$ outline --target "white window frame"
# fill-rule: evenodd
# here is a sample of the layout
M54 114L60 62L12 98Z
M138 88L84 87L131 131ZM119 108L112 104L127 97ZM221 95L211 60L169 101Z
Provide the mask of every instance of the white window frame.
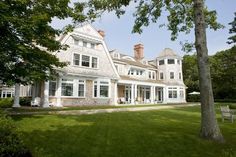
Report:
M80 98L85 98L86 94L86 80L84 79L80 79L76 80L78 85L77 86L77 96ZM83 96L79 96L79 85L80 85L83 84L84 86L84 91ZM83 81L84 82L79 82L79 81Z
M168 98L171 99L177 99L178 97L178 92L177 87L168 87ZM171 98L170 95L170 91L171 93ZM176 94L173 93L176 92ZM176 97L173 96L177 95L176 96Z
M170 71L169 74L169 79L173 80L174 78L175 80L175 75L174 71ZM171 73L173 73L173 78L171 78Z
M111 85L110 80L103 79L105 80L101 79L96 79L98 80L94 80L93 83L93 98L106 99L110 98ZM108 97L101 97L100 93L100 89L101 85L109 86L108 87ZM95 85L95 82L98 82L96 83L97 87L97 95L95 98L94 94L95 88L94 89ZM109 84L103 84L100 82L106 82Z
M99 69L99 58L95 56L87 55L79 53L74 52L72 56L72 60L73 66L78 66L84 68ZM89 66L82 66L82 56L88 56L89 58ZM74 64L74 58L75 54L80 55L79 61L79 65ZM97 67L95 68L92 67L92 58L96 58L97 60Z
M159 73L159 80L164 80L164 74L161 70ZM162 79L161 77L161 73L163 77Z

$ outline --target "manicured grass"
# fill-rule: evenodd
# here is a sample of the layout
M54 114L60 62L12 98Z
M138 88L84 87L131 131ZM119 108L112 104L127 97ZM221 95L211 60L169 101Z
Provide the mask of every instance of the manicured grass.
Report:
M228 122L222 123L218 113L218 119L220 127L227 142L222 144L212 142L200 139L198 135L200 126L200 109L197 105L196 107L190 107L164 110L135 112L126 112L103 114L73 116L51 115L17 116L13 117L22 134L27 145L36 157L122 157L201 157L232 157L236 156L236 123L232 123Z

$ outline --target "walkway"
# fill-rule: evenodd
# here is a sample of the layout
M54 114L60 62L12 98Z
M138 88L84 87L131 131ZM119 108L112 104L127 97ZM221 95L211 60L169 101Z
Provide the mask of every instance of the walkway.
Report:
M197 103L193 103L195 104L188 104L174 105L170 105L172 104L157 106L137 107L131 106L133 107L116 108L106 109L99 109L83 110L79 110L61 111L57 111L49 112L49 114L53 114L68 115L85 115L101 113L105 113L122 112L127 112L144 111L155 110L168 109L184 107L198 106L201 104Z

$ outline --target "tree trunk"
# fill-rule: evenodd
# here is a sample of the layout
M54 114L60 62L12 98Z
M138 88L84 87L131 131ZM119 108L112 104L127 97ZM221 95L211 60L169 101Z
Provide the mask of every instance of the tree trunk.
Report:
M16 83L15 86L15 93L13 107L20 107L19 101L20 97L19 99L20 95L20 84Z
M215 114L214 101L212 88L210 72L209 64L208 59L208 53L206 37L206 24L205 22L203 8L204 10L204 1L202 0L194 0L194 12L195 34L195 45L197 52L198 67L199 73L200 97L201 95L201 126L200 135L202 138L223 142L224 140L218 125Z

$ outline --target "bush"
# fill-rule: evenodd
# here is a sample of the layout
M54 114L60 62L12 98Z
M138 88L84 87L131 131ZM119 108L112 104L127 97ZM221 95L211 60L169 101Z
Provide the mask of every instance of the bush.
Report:
M215 99L215 102L223 102L236 103L236 99Z
M23 106L30 106L31 104L31 102L32 98L30 97L21 97L20 100L20 105Z
M32 157L31 153L30 152L25 146L22 140L21 141L21 136L17 130L12 120L0 111L0 157Z
M187 95L187 102L200 102L200 95Z
M231 109L236 109L236 104L230 104L229 107Z
M8 108L12 107L14 99L13 101L13 98L1 98L0 101L0 108Z

